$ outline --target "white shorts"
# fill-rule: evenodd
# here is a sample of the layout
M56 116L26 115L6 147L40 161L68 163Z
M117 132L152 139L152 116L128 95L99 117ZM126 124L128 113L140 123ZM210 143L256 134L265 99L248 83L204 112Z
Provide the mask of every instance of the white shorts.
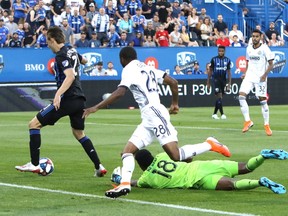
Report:
M157 107L153 106L146 107L141 111L141 115L142 121L140 125L139 124L129 140L131 142L139 149L141 149L149 145L156 139L157 139L162 146L166 144L174 141L178 142L177 134L176 130L170 121L170 116L167 108L162 105L157 105Z
M255 87L255 95L258 97L267 97L267 81L263 82L252 82L248 80L244 79L241 84L239 92L244 92L247 96L251 90Z

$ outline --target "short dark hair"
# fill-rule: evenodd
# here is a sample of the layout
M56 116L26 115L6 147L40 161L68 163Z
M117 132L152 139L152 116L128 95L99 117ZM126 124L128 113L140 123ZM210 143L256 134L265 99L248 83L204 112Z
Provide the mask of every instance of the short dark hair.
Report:
M260 33L258 34L262 35L262 32L258 29L254 29L252 33Z
M219 46L218 47L218 51L220 49L224 49L225 51L226 47L221 45Z
M65 37L63 32L60 27L56 26L52 26L54 27L50 27L48 30L47 35L48 40L52 38L59 44L61 43L65 43Z
M122 58L126 60L132 60L130 61L137 59L137 55L136 50L132 47L127 46L127 47L122 48L119 54L120 58Z
M147 169L150 165L153 162L154 158L151 153L151 152L145 149L141 149L143 150L139 150L135 155L135 159L139 165L140 167L143 171Z

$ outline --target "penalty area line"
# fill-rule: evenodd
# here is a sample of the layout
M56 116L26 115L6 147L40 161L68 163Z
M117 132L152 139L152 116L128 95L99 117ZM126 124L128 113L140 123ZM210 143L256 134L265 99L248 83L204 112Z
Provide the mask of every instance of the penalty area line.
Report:
M178 205L153 202L137 200L134 200L122 198L118 198L115 200L120 200L120 201L133 203L140 204L150 205L155 206L159 206L169 208L185 210L192 211L210 213L222 215L245 216L256 216L252 214L230 212L215 210L198 208L185 206ZM54 190L45 188L41 188L30 186L21 185L4 183L0 182L0 186L5 187L10 187L23 189L30 190L40 191L52 193L56 193L60 194L77 196L82 197L88 197L100 199L104 199L111 200L111 199L104 196L102 196L91 194L82 193L65 191L63 190Z

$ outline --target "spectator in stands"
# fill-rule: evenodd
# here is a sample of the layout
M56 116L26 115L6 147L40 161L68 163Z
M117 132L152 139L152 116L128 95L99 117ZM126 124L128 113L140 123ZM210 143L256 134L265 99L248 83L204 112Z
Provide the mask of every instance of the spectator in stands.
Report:
M96 10L95 3L93 2L92 1L89 5L89 9L86 15L85 21L86 25L87 33L87 37L89 40L92 36L92 32L94 32L94 29L91 23L92 20L96 13L99 13Z
M276 33L272 33L271 38L271 40L269 42L269 46L274 46L272 47L279 46L284 46L285 43L284 40L279 40L277 37Z
M164 30L164 25L162 24L160 24L159 29L160 30L156 31L155 38L158 45L158 46L163 47L168 47L169 45L169 35L168 31Z
M220 33L221 31L226 35L228 36L228 28L227 24L223 21L223 17L222 14L218 14L217 19L217 20L214 25L214 32L216 39L220 38Z
M173 4L172 2L171 13L171 17L174 18L178 18L180 17L181 9L180 5L179 0L174 0Z
M148 21L147 26L147 27L144 31L144 38L146 42L148 36L151 36L153 42L155 42L155 36L156 32L154 28L153 27L153 23L152 21Z
M112 0L112 7L116 10L117 6L118 2L117 4L118 0ZM104 0L104 4L103 2L105 8L107 8L109 3L109 0Z
M126 35L129 41L130 40L131 40L133 36L133 23L131 19L129 17L128 13L124 13L123 15L123 19L120 20L119 25L119 33L125 32L128 35Z
M76 40L75 45L74 43L74 47L79 48L89 47L89 42L86 37L87 37L87 35L85 31L82 31L80 34L80 39Z
M201 32L201 38L204 42L203 46L214 46L215 43L214 42L215 39L213 35L213 26L211 22L209 17L205 17L204 20L204 21L200 28Z
M30 26L33 31L36 32L36 30L40 27L38 21L39 16L40 16L37 12L39 9L39 5L37 4L32 8L31 8L27 14L26 19L26 21Z
M170 16L168 16L166 22L164 24L164 29L170 34L174 29L175 25L181 25L178 19L177 18L173 18Z
M50 24L50 21L48 15L47 17L47 12L44 6L45 6L45 4L43 0L39 0L38 6L39 4L39 9L37 11L37 15L35 16L39 17L37 19L38 25L39 27L43 25L47 28L49 28Z
M143 43L143 47L156 47L156 44L153 40L152 36L151 35L147 35L146 38L145 42Z
M16 24L14 21L14 17L11 15L9 15L9 22L4 25L8 28L9 33L9 37L13 35L13 34L18 28L17 22Z
M147 22L152 21L154 15L157 11L156 4L152 1L154 0L147 0L147 2L142 5L142 14L144 15Z
M281 39L279 32L275 29L275 24L274 22L270 22L269 27L269 28L265 33L269 40L271 40L272 33L275 33L277 37L278 40L282 40Z
M200 29L197 28L199 21L199 16L198 18L196 8L193 8L191 12L188 16L187 19L188 24L189 28L189 32L195 32L199 37L201 34L201 33Z
M137 47L142 47L144 42L144 37L142 33L140 32L142 31L137 31L134 38L133 39L130 44L130 46Z
M230 41L226 34L224 32L220 31L219 33L219 37L216 41L216 46L222 46L226 47L230 46Z
M180 37L183 42L182 44L189 47L193 46L194 47L198 47L199 45L197 41L198 40L190 40L190 38L185 26L182 26L181 28ZM192 31L191 33L193 33Z
M94 48L100 47L101 45L100 39L99 41L97 38L97 34L94 30L92 33L92 37L90 41L89 42L89 47Z
M22 47L22 43L18 36L18 33L16 32L14 32L11 39L10 39L8 43L8 47L13 48L20 48Z
M21 42L21 45L22 47L22 43L25 33L23 29L23 25L24 24L20 23L18 24L18 28L13 34L16 32L18 35L18 40L22 41Z
M128 11L129 17L133 17L131 16L136 15L136 9L142 8L142 4L140 0L127 0L126 2Z
M165 0L158 0L156 4L156 7L158 11L159 18L159 22L162 23L166 22L169 10L170 12L171 10L171 4Z
M208 74L210 70L210 63L206 63L206 65L205 69L204 74Z
M26 12L27 14L28 9L25 3L20 0L16 0L12 5L12 14L14 14L14 20L16 24L20 23L24 24L24 21L26 17Z
M134 35L135 33L140 31L143 35L144 33L144 29L146 24L146 20L144 15L142 15L142 10L141 8L137 8L136 10L136 14L131 17L131 19L133 24L132 28L133 26L133 31Z
M199 20L205 21L204 20L205 17L209 17L209 18L211 21L211 17L210 16L206 14L206 9L205 8L201 8L201 11L199 16Z
M238 26L237 24L233 24L232 29L229 33L230 44L231 43L233 42L233 38L236 34L239 41L240 39L240 42L245 42L243 34L239 29L238 31Z
M0 48L1 48L5 47L8 43L9 34L9 30L4 24L4 20L2 19L0 19Z
M119 42L119 46L122 47L130 46L129 45L130 41L128 41L127 37L127 33L123 31L121 34Z
M118 19L124 19L124 14L127 13L128 13L128 7L125 1L126 0L120 0L120 1L117 5L116 13L115 13Z
M85 7L85 4L83 0L66 0L66 5L70 7L73 14L74 10L75 10L79 11L77 12L80 13L80 9L81 9Z
M47 41L47 28L43 25L41 26L40 26L36 32L38 34L39 34L38 38L37 37L36 47L39 48L46 48L48 46ZM41 32L40 35L39 32L40 32Z
M74 42L75 42L81 38L81 32L85 30L85 23L84 19L80 14L79 16L79 11L76 9L74 9L73 14L68 21L70 27L72 28L73 32Z
M231 48L232 47L245 47L246 45L241 41L239 39L237 35L234 35L232 38Z
M108 76L117 76L118 74L116 70L114 69L114 65L112 61L109 61L107 64L107 69L105 71L105 75Z
M8 19L9 15L9 11L7 10L3 10L2 15L1 17L0 15L0 19L3 19L4 24L8 22L9 22L9 17ZM3 3L3 0L2 1Z
M108 41L109 41L108 43L108 47L114 47L118 46L118 45L120 38L119 34L116 32L115 27L113 24L111 27L110 25L110 29L107 35Z
M174 28L174 30L169 34L170 42L169 46L171 47L180 46L185 46L180 44L179 45L179 40L181 37L179 30L179 25L175 25ZM183 42L181 39L181 43Z
M203 72L200 68L199 63L198 61L195 61L194 64L192 71L192 74L196 75L203 74Z
M65 43L66 45L70 45L72 46L74 45L74 41L73 30L69 25L67 18L64 18L62 22L62 26L60 27L63 32L65 36Z
M160 23L158 14L154 14L152 22L153 22L153 29L156 31L160 30L157 28L159 27L161 23Z
M10 10L12 5L12 1L10 0L2 0L0 3L0 8L1 8L5 11L9 11ZM4 21L5 23L5 20Z
M51 11L51 12L53 16L52 18L55 26L60 26L62 25L62 21L61 14L64 10L65 12L66 0L52 0L51 7L50 5Z
M181 70L179 65L175 65L174 68L173 76L174 75L184 75L184 74Z
M96 63L96 68L92 70L92 73L91 71L90 76L105 76L105 69L103 67L103 63L104 62L100 61Z
M188 26L187 17L185 15L184 11L181 11L179 19L180 25L180 30L183 25L186 26L184 27Z
M24 47L29 48L34 46L36 42L36 35L35 33L31 28L28 22L25 22L23 27L24 33L23 46L21 47Z
M93 0L85 0L85 6L84 7L85 11L89 12L90 10L90 5L93 5L95 9L95 12L98 12L97 3Z
M112 0L108 0L107 3L107 7L105 9L105 13L110 17L108 18L112 18L114 21L114 19L116 15L116 6L114 9L113 5L113 1Z
M98 38L101 42L101 43L106 39L107 41L107 35L109 28L109 16L105 13L105 9L104 8L100 8L99 10L99 14L96 14L93 18L91 23L94 28L94 30L96 30Z
M62 12L61 15L62 20L66 18L68 21L70 19L72 15L71 11L71 7L68 5L66 5L65 9L66 10Z

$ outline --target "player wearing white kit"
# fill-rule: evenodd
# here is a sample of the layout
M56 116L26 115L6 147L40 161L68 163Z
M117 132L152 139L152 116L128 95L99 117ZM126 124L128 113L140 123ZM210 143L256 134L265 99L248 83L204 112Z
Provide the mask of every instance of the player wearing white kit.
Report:
M252 32L252 39L253 45L249 45L246 50L246 58L247 62L246 67L246 71L243 75L243 80L239 92L239 100L241 111L243 115L245 120L244 125L242 132L246 132L255 124L250 120L249 108L246 99L246 97L255 86L255 94L259 100L261 105L262 113L264 120L264 128L267 135L269 136L273 135L269 125L269 108L267 102L267 78L268 74L273 68L273 64L274 56L269 47L265 44L260 43L262 32L257 29Z
M116 90L107 99L92 107L84 110L83 117L87 117L90 113L94 113L100 109L106 107L124 95L128 88L132 93L136 102L138 103L141 113L142 122L135 130L125 147L122 153L122 177L121 184L117 187L106 192L105 195L112 198L116 198L120 196L128 194L131 190L130 182L135 165L133 154L152 143L154 139L158 140L162 147L172 160L177 161L181 161L192 158L194 156L209 151L218 152L229 158L231 154L226 146L219 143L215 138L209 137L202 143L193 145L189 144L178 148L177 132L170 121L170 114L177 114L179 110L178 101L178 82L163 71L148 66L144 63L137 60L137 53L133 47L123 47L120 52L120 61L123 67L121 82ZM169 112L160 102L158 91L158 84L169 84L172 94L172 103Z

